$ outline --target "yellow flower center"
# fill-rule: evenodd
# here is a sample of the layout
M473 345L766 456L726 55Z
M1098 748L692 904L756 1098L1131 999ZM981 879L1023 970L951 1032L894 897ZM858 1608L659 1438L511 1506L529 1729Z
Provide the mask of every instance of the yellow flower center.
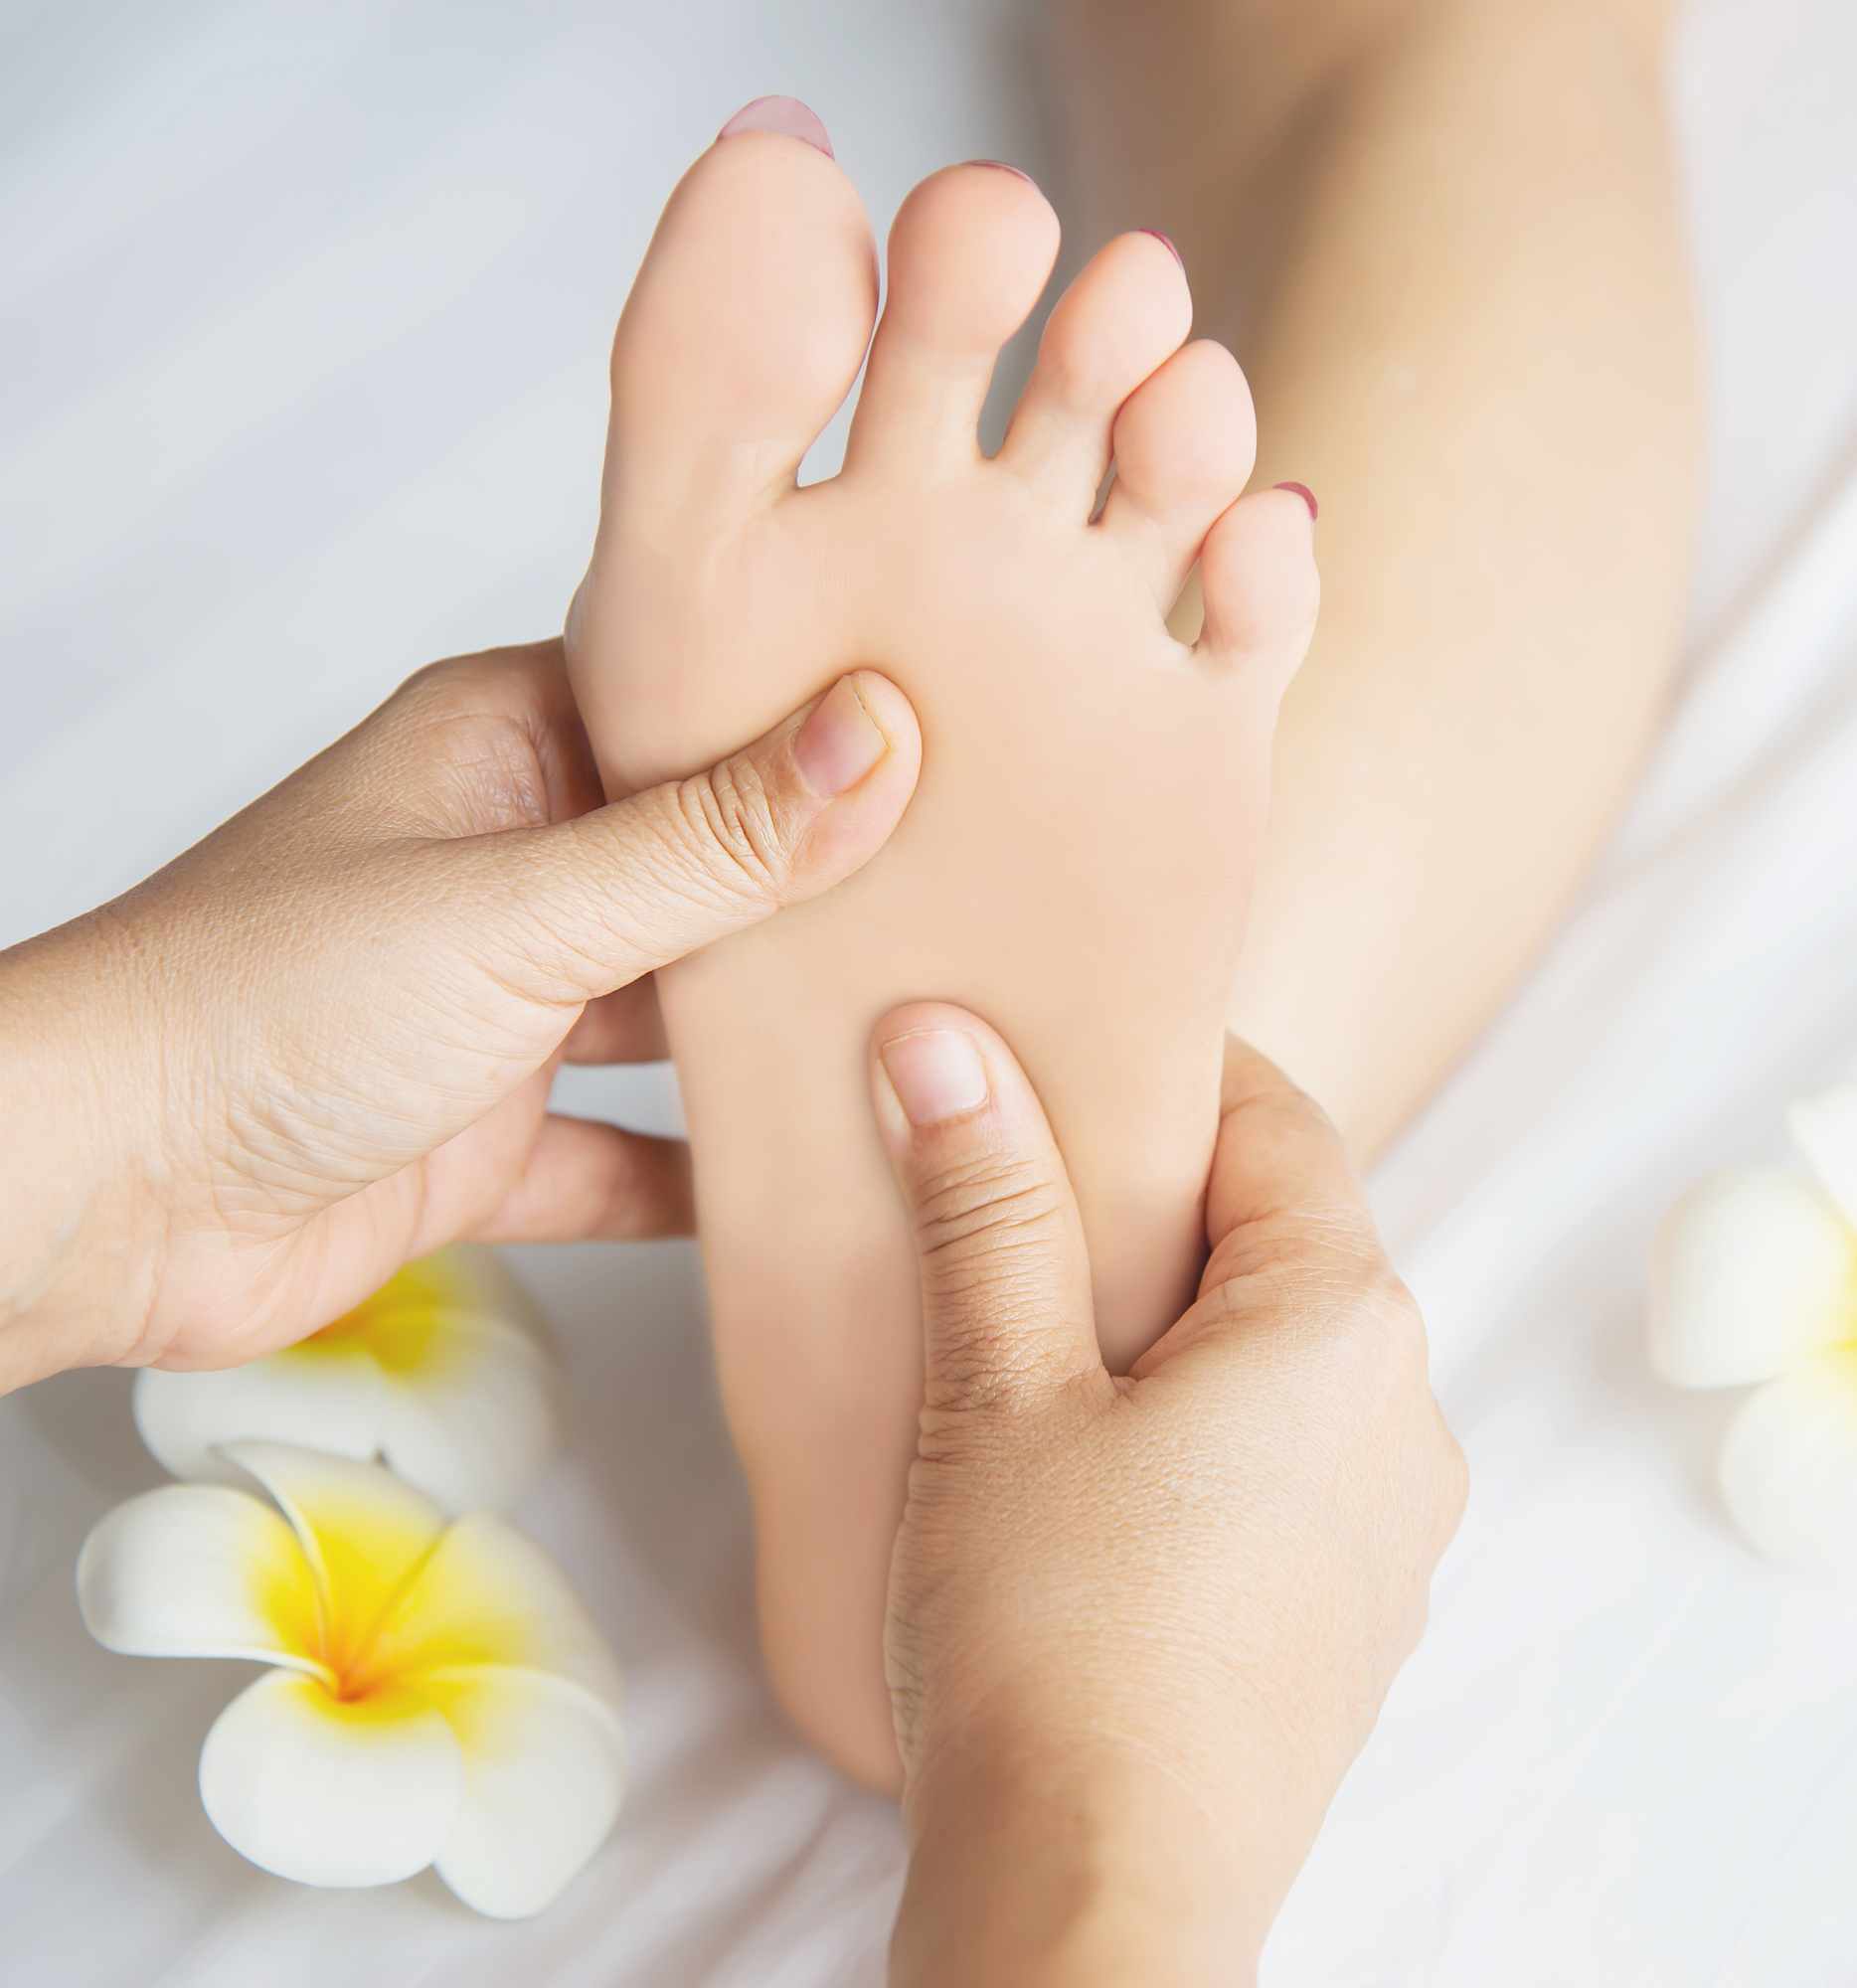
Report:
M466 1551L444 1551L452 1532L410 1534L405 1513L356 1500L324 1500L316 1514L313 1536L324 1578L318 1578L311 1559L298 1550L277 1558L261 1574L265 1607L283 1646L318 1668L334 1701L351 1706L387 1693L405 1703L405 1687L412 1682L430 1701L448 1693L430 1674L518 1660L527 1640L520 1611Z
M437 1327L435 1316L409 1308L385 1309L376 1299L315 1332L299 1344L298 1351L343 1350L360 1344L388 1372L405 1374L421 1366L428 1356Z
M389 1373L406 1374L427 1364L443 1350L441 1323L446 1314L471 1308L472 1296L469 1284L442 1253L409 1264L362 1304L301 1341L290 1353L309 1358L361 1347Z

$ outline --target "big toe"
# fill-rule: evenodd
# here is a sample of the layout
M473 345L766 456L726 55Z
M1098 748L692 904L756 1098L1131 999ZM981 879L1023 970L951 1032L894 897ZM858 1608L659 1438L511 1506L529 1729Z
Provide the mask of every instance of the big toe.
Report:
M666 206L619 321L611 361L612 410L604 499L660 530L677 518L752 508L791 483L801 457L849 391L868 342L876 307L877 273L871 228L858 195L831 155L822 123L795 98L760 98L725 125L716 143L687 172Z

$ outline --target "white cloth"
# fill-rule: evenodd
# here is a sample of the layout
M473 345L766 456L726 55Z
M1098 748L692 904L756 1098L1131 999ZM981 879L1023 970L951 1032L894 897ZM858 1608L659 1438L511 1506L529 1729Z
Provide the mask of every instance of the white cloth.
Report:
M1781 1153L1780 1100L1857 1068L1857 23L1844 0L1700 0L1674 63L1689 210L1711 336L1716 444L1686 696L1628 823L1531 982L1374 1181L1390 1244L1429 1312L1439 1387L1476 1478L1468 1519L1437 1579L1433 1625L1342 1794L1266 1956L1272 1987L1829 1988L1857 1980L1857 1603L1762 1566L1730 1534L1712 1485L1714 1447L1737 1397L1680 1397L1649 1379L1641 1345L1642 1264L1661 1209L1705 1169ZM1015 157L1055 183L1028 0L950 4L425 0L10 0L0 36L0 942L60 919L127 885L298 761L428 657L557 626L592 528L610 323L673 177L741 100L784 88L816 104L880 224L923 171L966 154ZM0 1404L0 1982L101 1986L877 1983L903 1857L896 1815L809 1756L772 1711L753 1647L747 1508L713 1397L695 1256L684 1244L512 1252L554 1316L575 1386L572 1452L517 1516L567 1564L629 1671L633 1786L618 1831L586 1876L540 1920L510 1927L474 1919L429 1877L374 1894L307 1893L243 1865L206 1824L193 1785L199 1741L242 1667L124 1660L88 1643L74 1607L73 1557L94 1517L158 1475L134 1442L123 1374L69 1375ZM651 1120L675 1100L652 1077L584 1079L578 1095Z

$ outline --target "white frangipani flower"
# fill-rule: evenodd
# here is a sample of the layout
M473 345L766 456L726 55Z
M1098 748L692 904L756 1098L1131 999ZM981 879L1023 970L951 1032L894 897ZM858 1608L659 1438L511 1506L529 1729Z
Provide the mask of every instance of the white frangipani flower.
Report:
M298 1344L241 1367L200 1373L143 1369L135 1378L132 1412L149 1451L177 1478L237 1485L244 1480L219 1454L223 1444L253 1439L282 1441L363 1460L381 1456L397 1474L430 1495L450 1514L509 1505L532 1482L560 1446L557 1377L531 1300L491 1248L456 1244L407 1266L363 1304Z
M129 1655L247 1658L270 1667L220 1714L200 1755L200 1790L209 1819L232 1846L260 1867L311 1886L354 1887L393 1883L431 1865L460 1900L493 1917L524 1917L548 1905L591 1858L619 1808L623 1760L617 1666L563 1575L542 1552L495 1515L480 1512L448 1525L437 1505L382 1467L267 1442L227 1445L226 1455L276 1502L221 1485L173 1484L124 1503L93 1528L78 1560L78 1591L85 1625L101 1644Z
M1764 1383L1741 1409L1728 1432L1718 1470L1725 1502L1741 1530L1768 1558L1796 1571L1857 1591L1857 1081L1800 1100L1787 1111L1788 1128L1820 1184L1778 1168L1744 1168L1708 1179L1680 1202L1663 1224L1654 1263L1650 1325L1651 1365L1664 1380L1695 1389Z

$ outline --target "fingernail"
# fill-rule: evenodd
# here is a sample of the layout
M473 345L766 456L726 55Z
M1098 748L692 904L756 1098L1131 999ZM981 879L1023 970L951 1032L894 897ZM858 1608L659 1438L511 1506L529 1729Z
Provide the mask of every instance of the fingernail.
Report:
M792 742L793 756L803 777L817 794L828 797L840 796L858 783L877 763L887 748L887 741L866 710L849 675L835 683L805 721Z
M755 99L729 119L718 133L718 141L746 131L768 131L797 138L819 150L829 158L836 158L823 122L806 104L791 96L772 94Z
M1291 491L1301 497L1307 506L1312 524L1318 516L1318 504L1313 492L1300 482L1284 481L1273 485L1275 489Z
M1148 227L1137 231L1150 236L1164 245L1184 272L1184 260L1177 247L1169 237L1157 230Z
M988 159L976 159L966 162L970 165L1005 171L1036 187L1036 181L1027 173L1015 166L1003 161Z
M962 1031L928 1030L904 1035L885 1045L879 1056L911 1126L922 1128L972 1110L986 1102L988 1089L984 1066L972 1038Z

